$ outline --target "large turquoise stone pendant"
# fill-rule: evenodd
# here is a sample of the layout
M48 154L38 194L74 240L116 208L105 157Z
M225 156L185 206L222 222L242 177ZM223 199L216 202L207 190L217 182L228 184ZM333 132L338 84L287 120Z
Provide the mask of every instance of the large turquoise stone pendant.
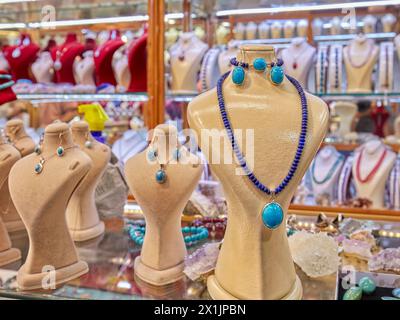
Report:
M61 146L60 145L57 149L57 155L60 157L64 155L64 148Z
M270 229L276 229L282 223L284 215L283 212L282 208L279 204L275 202L272 202L265 205L262 211L262 219L265 226Z
M270 73L270 77L272 82L277 85L281 84L284 78L284 73L283 69L279 66L275 66L271 69Z
M245 72L244 68L238 66L234 68L232 72L232 81L237 85L242 85L244 81L245 77Z
M165 182L167 178L166 172L162 169L160 169L156 172L155 176L155 180L156 178L157 183L161 184L165 183Z
M258 71L263 71L265 70L267 66L267 61L266 63L265 59L261 58L256 58L255 60L254 58L253 65L254 69Z

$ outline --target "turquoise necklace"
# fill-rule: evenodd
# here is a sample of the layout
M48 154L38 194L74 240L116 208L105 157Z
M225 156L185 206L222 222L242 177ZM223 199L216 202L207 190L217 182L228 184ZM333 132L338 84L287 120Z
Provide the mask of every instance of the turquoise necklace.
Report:
M0 90L2 90L10 87L14 85L15 82L11 80L12 81L9 81L0 85Z
M327 174L322 180L318 180L315 175L315 166L316 160L313 161L311 169L312 171L312 179L314 183L319 184L323 184L332 178L332 176L336 170L337 168L342 162L344 158L344 156L340 154L332 166L329 170Z

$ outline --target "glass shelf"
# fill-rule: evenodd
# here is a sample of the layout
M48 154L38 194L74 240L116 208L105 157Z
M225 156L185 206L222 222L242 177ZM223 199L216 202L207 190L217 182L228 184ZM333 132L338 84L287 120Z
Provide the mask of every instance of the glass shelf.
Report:
M26 93L22 94L17 94L17 98L21 100L30 100L33 104L42 103L48 103L63 102L67 101L71 102L90 101L111 101L142 102L147 101L148 99L147 93L92 93L75 93L68 94L66 93L59 93L55 94L51 93Z
M350 40L354 39L357 35L358 34L343 34L339 35L326 35L314 36L313 38L315 42L324 42L324 44L328 44L329 42L336 43L340 42L347 43L349 39ZM386 32L384 33L369 33L365 34L366 37L371 39L378 40L391 40L396 36L396 32Z
M328 101L343 100L349 101L358 100L389 100L393 102L397 102L400 101L400 92L384 92L378 93L380 92L358 93L348 93L345 92L341 93L312 93L315 95L323 99Z

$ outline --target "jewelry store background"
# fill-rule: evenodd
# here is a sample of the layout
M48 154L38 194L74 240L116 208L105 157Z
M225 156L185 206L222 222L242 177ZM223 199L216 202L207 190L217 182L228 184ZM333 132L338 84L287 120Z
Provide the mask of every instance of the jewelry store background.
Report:
M333 0L306 1L144 0L108 1L0 0L0 299L106 299L129 300L151 299L206 300L400 300L400 63L400 0L367 1ZM202 133L208 130L218 132L219 145L207 144ZM251 130L254 136L239 136L240 131ZM245 148L247 139L252 140L253 152ZM216 152L221 161L213 161Z

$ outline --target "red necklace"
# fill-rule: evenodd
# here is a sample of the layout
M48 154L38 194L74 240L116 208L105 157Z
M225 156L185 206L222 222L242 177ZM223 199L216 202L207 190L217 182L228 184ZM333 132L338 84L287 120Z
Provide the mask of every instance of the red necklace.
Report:
M360 152L360 154L357 160L356 169L356 176L357 180L361 183L365 183L372 179L374 175L375 175L382 163L387 153L387 149L385 148L380 157L378 161L371 171L364 179L362 177L361 179L360 168L362 157L362 155L364 151L364 149L363 148Z

